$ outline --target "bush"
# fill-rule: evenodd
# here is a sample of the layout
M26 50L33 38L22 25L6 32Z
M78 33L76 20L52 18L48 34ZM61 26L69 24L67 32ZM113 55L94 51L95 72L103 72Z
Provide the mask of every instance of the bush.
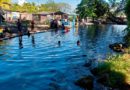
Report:
M125 12L127 16L128 23L128 27L130 27L130 0L127 0L127 3L125 8Z

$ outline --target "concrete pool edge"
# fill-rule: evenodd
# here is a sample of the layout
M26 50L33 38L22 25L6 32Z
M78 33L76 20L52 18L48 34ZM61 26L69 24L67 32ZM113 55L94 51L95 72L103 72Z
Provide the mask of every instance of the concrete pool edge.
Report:
M19 37L19 35L15 33L14 32L13 36L10 37L0 38L0 41L11 39L17 37ZM53 29L47 29L49 30L45 30L32 32L29 34L36 34L41 33L52 30ZM23 36L27 35L28 34L24 34Z

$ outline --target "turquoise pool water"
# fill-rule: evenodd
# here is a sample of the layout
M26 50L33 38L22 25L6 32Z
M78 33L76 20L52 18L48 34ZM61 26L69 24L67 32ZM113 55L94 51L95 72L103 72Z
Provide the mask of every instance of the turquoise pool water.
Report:
M85 62L89 62L87 61L92 60L95 62L101 59L105 59L108 54L116 54L108 48L108 45L115 42L121 42L124 35L123 29L127 26L123 25L103 25L101 26L93 26L79 27L79 30L74 28L73 27L70 31L58 30L50 30L46 32L37 34L34 35L34 40L32 40L32 36L31 35L29 39L27 36L23 36L23 47L21 50L19 47L19 39L15 38L1 42L0 43L0 90L81 90L83 89L79 87L74 84L75 81L83 76L90 74L89 69L89 68L84 67ZM77 46L77 40L80 40L80 46ZM61 45L58 45L58 41L61 41ZM99 87L97 86L98 87L94 89L96 90Z

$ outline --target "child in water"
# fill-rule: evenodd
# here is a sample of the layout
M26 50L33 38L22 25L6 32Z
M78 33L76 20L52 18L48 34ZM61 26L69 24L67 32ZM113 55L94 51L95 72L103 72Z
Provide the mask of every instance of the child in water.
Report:
M77 44L77 46L80 46L80 41L78 39Z
M58 46L61 46L61 41L58 41Z

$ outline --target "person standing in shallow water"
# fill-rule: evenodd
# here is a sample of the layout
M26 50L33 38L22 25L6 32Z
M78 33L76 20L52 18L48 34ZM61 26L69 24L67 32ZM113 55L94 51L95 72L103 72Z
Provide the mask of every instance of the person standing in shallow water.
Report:
M61 41L58 41L58 46L61 46Z
M22 42L22 24L20 19L18 19L17 24L18 33L19 37L19 41Z
M20 19L18 19L17 24L17 26L18 32L22 32L22 24Z
M35 25L34 20L32 20L31 23L31 31L35 30L34 29L34 23Z
M28 37L30 37L30 34L31 36L29 29L27 32Z

